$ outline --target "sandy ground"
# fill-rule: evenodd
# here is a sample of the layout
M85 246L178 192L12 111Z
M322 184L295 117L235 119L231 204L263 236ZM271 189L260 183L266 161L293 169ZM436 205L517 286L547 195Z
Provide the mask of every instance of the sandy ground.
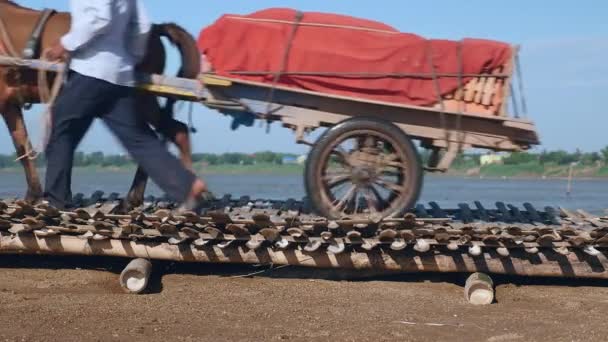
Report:
M420 275L350 281L332 279L326 273L288 268L274 271L270 274L244 278L239 276L259 270L251 267L231 266L156 264L151 293L140 296L122 294L116 276L127 261L118 259L0 256L0 341L229 341L318 340L349 341L605 341L608 337L608 283L599 281L579 282L497 278L497 303L491 306L477 307L466 304L463 297L462 283L465 276Z

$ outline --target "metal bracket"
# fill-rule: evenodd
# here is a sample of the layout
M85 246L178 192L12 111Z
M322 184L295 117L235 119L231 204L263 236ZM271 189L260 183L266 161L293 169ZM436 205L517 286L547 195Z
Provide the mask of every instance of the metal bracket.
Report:
M448 145L447 149L433 148L428 164L424 169L431 172L447 172L458 155L461 150L461 145L451 141ZM441 157L440 152L445 150L445 153Z
M309 132L310 127L303 125L296 125L294 131L295 131L296 139L296 143L310 146L314 146L314 143L310 142L305 139L305 135Z

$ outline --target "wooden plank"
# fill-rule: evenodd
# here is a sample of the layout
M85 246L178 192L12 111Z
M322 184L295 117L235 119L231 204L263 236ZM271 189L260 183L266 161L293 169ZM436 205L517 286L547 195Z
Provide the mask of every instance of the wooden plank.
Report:
M473 102L477 104L481 104L482 100L483 93L487 79L486 77L481 77L479 78L475 88L475 95L473 101Z
M497 79L496 77L489 77L484 87L483 92L481 103L482 105L487 106L491 106L492 104L492 99L495 93L495 87ZM494 74L496 71L495 69Z
M218 86L227 87L232 85L233 84L231 80L221 79L213 76L207 75L202 75L199 79L204 85L211 86Z
M138 85L137 88L143 90L155 93L166 95L184 97L188 98L197 99L198 98L197 94L191 91L186 90L170 86L157 85L153 84L145 84L141 85Z
M511 76L503 80L504 84L503 88L504 94L502 97L502 101L501 108L498 114L504 117L508 116L507 110L509 99L511 95L511 90L510 88L513 77L515 58L518 53L519 47L512 47L511 52L512 50L512 55L510 59L506 65L504 71Z
M453 98L457 101L462 101L463 96L464 92L464 88L463 90L464 84L463 87L458 88L455 92Z
M495 96L493 97L492 104L495 109L494 114L498 116L501 115L502 105L506 99L504 98L505 93L504 88L505 90L505 79L503 78L498 78L495 85ZM504 72L504 66L498 69L498 72Z
M465 85L465 92L464 101L467 102L473 102L475 95L475 91L478 80L477 77L469 82Z

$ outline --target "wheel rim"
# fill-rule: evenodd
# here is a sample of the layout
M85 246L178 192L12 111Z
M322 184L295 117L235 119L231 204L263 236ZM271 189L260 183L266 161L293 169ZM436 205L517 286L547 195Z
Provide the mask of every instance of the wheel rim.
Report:
M333 217L341 217L347 216L356 217L385 217L397 214L403 209L404 204L411 200L414 178L410 173L412 167L408 163L408 154L404 147L399 144L390 136L381 132L370 130L357 130L348 132L340 136L322 152L321 157L322 164L318 170L316 179L321 193L322 204Z

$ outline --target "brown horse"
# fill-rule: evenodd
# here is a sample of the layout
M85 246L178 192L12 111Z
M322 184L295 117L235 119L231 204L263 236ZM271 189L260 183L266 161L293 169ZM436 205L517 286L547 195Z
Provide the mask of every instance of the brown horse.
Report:
M9 130L18 156L28 154L31 148L22 112L23 105L27 103L40 103L40 96L36 72L9 67L0 66L0 113L4 118ZM138 67L139 72L161 74L165 68L166 53L160 37L165 37L181 51L182 66L179 72L179 77L196 78L200 69L200 56L194 38L182 28L174 24L153 25L147 55ZM148 120L160 133L178 146L182 161L187 167L191 167L191 153L188 127L182 123L173 119L172 109L175 102L169 99L163 108L155 96L143 92L138 95L138 109L147 116ZM9 54L8 44L12 45L15 51L22 52L42 12L20 6L9 0L0 0L0 17L8 31L5 39L0 38L0 54ZM48 21L41 36L40 49L42 51L59 41L60 37L69 31L71 20L69 13L56 13ZM23 158L21 162L25 171L28 187L26 200L35 201L41 198L43 194L39 177L33 161L29 158ZM138 169L126 202L131 206L137 206L142 202L148 177L143 170ZM7 38L11 42L4 42Z

